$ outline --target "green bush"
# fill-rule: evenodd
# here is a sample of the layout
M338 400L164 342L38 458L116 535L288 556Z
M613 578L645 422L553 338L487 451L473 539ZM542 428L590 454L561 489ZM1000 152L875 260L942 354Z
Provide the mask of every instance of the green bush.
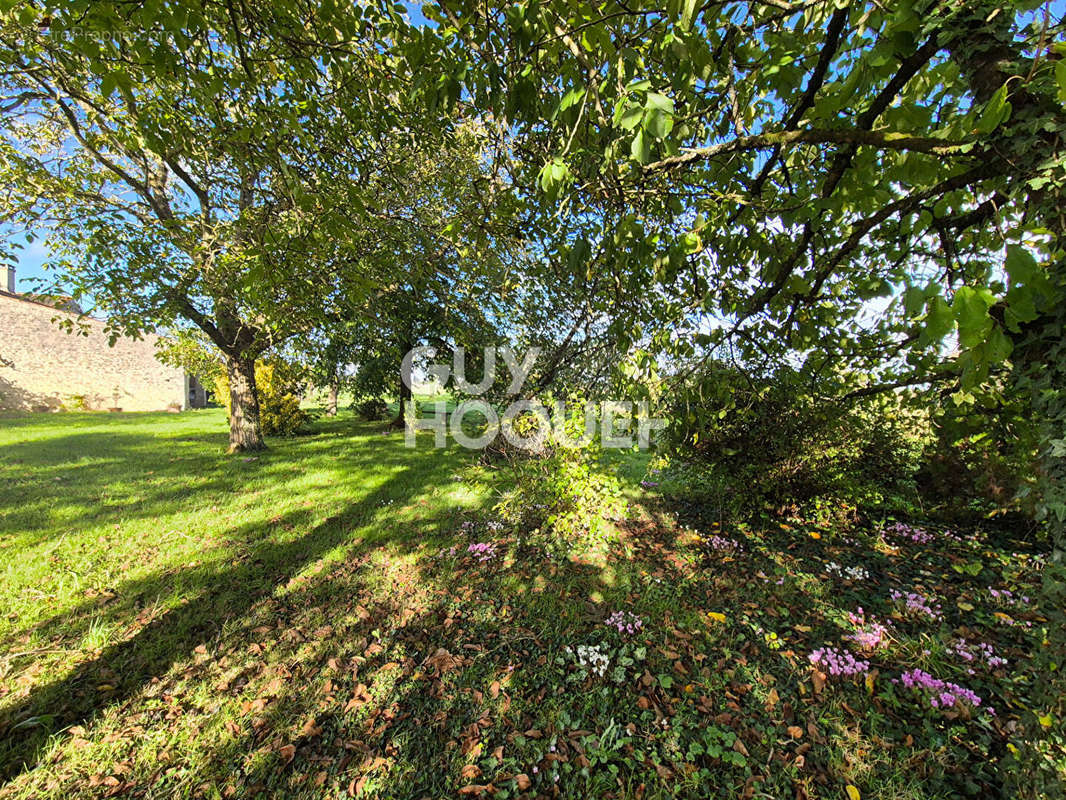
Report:
M543 447L534 452L503 445L499 436L493 459L506 461L513 472L513 488L503 494L495 510L504 521L511 523L523 535L538 533L548 547L564 552L576 549L601 547L613 538L613 528L610 521L621 516L625 509L620 480L604 463L598 436L586 444L575 444L584 423L580 412L576 412L566 420L566 430L572 441L564 442L547 435ZM514 428L522 436L530 435L538 423L529 417L519 417Z
M673 456L659 481L661 490L666 494L715 505L723 516L751 516L768 510L826 521L855 517L860 511L901 512L911 511L918 500L916 477L924 448L933 439L927 414L911 409L894 394L881 395L850 404L830 403L814 397L795 373L784 371L758 382L727 368L713 368L674 406L668 438Z
M301 408L299 396L303 377L297 368L279 359L256 363L256 383L259 399L262 430L265 435L292 436L302 432L313 417L309 412ZM228 414L230 409L230 397L228 376L223 372L215 376L214 385L216 397L223 401Z
M360 418L365 421L380 421L389 418L389 408L387 403L381 398L368 398L353 404L353 409Z
M1036 513L1034 488L1038 472L1037 429L1024 412L1024 406L1008 396L988 408L982 406L960 407L950 403L934 417L936 438L926 449L918 479L920 489L939 514L965 522L972 522L974 517L1015 517L1018 521L1031 526Z

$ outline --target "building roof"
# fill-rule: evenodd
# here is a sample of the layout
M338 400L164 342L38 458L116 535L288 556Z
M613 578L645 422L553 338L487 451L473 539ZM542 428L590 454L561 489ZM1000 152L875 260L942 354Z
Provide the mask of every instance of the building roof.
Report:
M79 315L84 316L85 312L72 297L65 295L50 295L31 293L12 293L0 289L0 296L11 298Z

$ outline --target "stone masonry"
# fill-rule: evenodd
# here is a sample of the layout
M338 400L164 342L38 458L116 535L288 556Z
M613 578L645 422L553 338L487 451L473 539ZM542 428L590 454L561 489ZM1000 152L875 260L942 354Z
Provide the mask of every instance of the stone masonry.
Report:
M164 365L155 358L157 335L147 335L142 339L120 338L110 347L102 321L73 313L5 290L0 285L0 410L48 411L57 409L144 411L179 410L203 405L203 390L180 369ZM74 322L74 330L70 334L56 323L62 318ZM88 325L88 335L81 335L79 325Z

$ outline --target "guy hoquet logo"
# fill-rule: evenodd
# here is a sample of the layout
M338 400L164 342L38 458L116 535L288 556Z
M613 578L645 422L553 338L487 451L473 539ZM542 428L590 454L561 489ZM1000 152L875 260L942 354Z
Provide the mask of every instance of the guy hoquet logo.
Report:
M496 406L479 397L496 384L497 354L504 363L511 377L505 394L512 397L520 393L539 356L539 347L528 350L520 360L510 347L484 347L484 370L480 381L473 385L466 378L466 353L463 347L454 348L451 364L431 363L437 352L435 347L415 347L404 356L400 376L412 392L425 387L416 384L413 376L415 363L430 362L424 371L442 388L451 380L457 392L478 399L464 399L449 414L447 401L435 401L433 417L420 419L415 401L408 401L405 410L405 446L415 447L417 430L434 432L434 447L447 447L449 433L454 441L469 449L484 449L500 435L516 448L538 451L549 436L556 442L570 446L582 446L591 442L599 433L601 446L607 449L631 449L634 445L641 449L649 448L652 432L666 427L665 420L650 417L648 402L610 400L584 403L583 426L580 434L574 435L566 426L573 409L561 400L553 402L551 411L539 400L524 398L513 401L500 413ZM484 423L482 431L474 436L463 428L465 418L479 416ZM515 421L526 414L536 419L531 431L523 434L516 430Z

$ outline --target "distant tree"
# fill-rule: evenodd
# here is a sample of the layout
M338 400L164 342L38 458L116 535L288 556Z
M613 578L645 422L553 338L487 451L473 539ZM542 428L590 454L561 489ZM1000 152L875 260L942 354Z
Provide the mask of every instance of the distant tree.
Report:
M398 396L403 403L411 394L401 379L401 363L405 354L416 345L434 345L446 359L458 345L480 354L482 346L497 344L505 336L528 264L513 191L503 167L509 156L501 150L497 127L490 122L458 122L446 138L405 144L387 152L380 175L371 176L373 206L362 222L361 238L371 244L362 251L351 250L351 259L339 272L371 279L373 289L344 291L322 316L322 325L304 342L319 385L345 385L359 397Z
M113 337L183 320L198 327L225 356L230 388L230 450L262 448L254 363L264 352L316 324L317 315L342 283L335 270L348 263L357 221L374 198L362 193L386 149L416 136L412 117L396 126L402 92L379 44L401 20L392 7L362 6L358 15L340 5L322 8L285 3L243 2L239 18L229 4L42 3L6 5L0 16L0 106L5 112L0 137L0 224L48 234L57 280L105 314ZM360 274L347 274L342 282L347 292L366 288Z
M203 387L213 387L219 379L227 374L225 356L203 331L193 328L186 328L176 330L159 338L157 345L157 357L164 363L181 369L194 377Z

